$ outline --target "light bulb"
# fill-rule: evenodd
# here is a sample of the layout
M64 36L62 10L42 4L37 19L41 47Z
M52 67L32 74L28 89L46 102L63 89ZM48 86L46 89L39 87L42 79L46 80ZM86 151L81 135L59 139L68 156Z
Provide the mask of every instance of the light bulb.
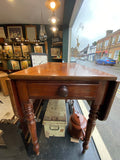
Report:
M56 3L55 2L51 2L50 5L50 6L53 10L56 6Z
M53 32L56 32L57 29L58 28L54 27L52 28Z
M56 18L54 16L51 20L51 21L54 25L56 22Z

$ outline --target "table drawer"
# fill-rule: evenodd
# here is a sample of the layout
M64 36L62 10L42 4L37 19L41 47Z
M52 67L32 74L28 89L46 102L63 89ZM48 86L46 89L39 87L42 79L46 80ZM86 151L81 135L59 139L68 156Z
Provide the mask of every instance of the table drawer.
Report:
M32 98L38 97L43 98L57 98L61 99L66 98L81 98L85 99L83 98L89 99L93 98L94 99L96 97L98 88L99 86L99 84L72 84L56 83L27 83L28 91L29 96Z

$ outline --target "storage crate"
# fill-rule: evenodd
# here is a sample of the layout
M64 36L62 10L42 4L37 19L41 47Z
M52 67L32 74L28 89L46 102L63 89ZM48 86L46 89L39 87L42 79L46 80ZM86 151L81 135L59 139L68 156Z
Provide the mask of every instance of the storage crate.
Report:
M62 137L66 136L65 135L65 128L67 124L66 115L66 111L65 100L49 100L45 114L43 122L44 127L45 137L49 138L49 136Z

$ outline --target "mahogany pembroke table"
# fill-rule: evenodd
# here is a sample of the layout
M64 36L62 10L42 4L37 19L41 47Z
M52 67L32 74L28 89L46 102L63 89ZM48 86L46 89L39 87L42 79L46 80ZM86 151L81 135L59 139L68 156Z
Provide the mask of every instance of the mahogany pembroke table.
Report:
M117 77L101 71L95 69L91 69L86 67L79 64L71 63L65 63L47 62L49 63L38 65L40 66L33 67L10 74L9 77L10 79L8 84L11 100L15 114L19 118L21 125L27 120L27 125L29 129L32 138L33 148L36 154L39 155L39 145L36 130L36 123L34 117L34 111L32 101L31 99L81 99L92 100L92 104L90 107L90 112L88 121L87 126L86 135L83 144L83 152L88 149L88 145L90 140L91 134L95 126L97 119L101 120L105 120L108 116L115 94L119 84L117 81Z

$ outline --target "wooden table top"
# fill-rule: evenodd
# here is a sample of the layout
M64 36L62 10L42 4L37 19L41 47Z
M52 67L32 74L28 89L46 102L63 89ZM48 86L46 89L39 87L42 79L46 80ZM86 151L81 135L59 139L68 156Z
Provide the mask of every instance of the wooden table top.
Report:
M42 64L38 66L34 67L33 67L26 69L10 74L9 73L9 78L13 79L30 80L115 80L118 78L115 76L110 74L94 69L92 69L88 67L78 64L74 63L65 63L47 62L49 63Z
M8 74L2 71L0 71L0 78L5 77L9 76L8 75Z

